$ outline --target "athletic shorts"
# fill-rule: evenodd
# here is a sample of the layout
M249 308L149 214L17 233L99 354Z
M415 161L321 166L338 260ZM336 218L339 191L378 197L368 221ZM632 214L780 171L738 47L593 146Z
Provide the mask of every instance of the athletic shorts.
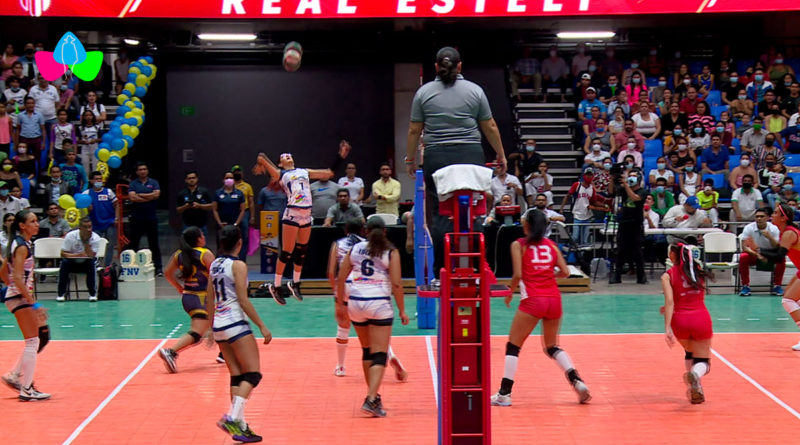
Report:
M311 208L301 208L287 207L284 212L282 219L283 223L295 226L302 228L311 226L312 221Z
M387 297L380 297L365 299L358 297L350 297L348 300L348 315L353 325L358 326L374 325L377 326L392 326L394 314L391 298Z
M215 327L213 329L214 340L219 343L225 342L232 343L244 336L252 334L249 323L244 320L231 323L225 326Z
M672 318L671 327L676 338L682 340L706 340L712 338L713 334L713 330L712 321L709 313L706 309L683 312L675 312Z
M560 297L544 297L539 296L535 297L528 297L522 300L519 305L519 310L534 317L541 319L559 319L562 315L562 303Z
M182 297L182 304L185 311L191 318L194 318L206 320L208 319L208 314L205 305L205 300L206 296L204 292L200 294L184 293Z
M6 297L4 301L7 308L12 314L19 310L30 307L32 307L32 305L26 302L21 295L14 295L16 296Z

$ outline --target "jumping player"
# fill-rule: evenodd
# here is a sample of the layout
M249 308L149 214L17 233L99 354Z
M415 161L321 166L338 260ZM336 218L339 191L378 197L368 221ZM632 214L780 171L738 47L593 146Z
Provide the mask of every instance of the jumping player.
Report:
M231 435L234 440L244 442L259 442L263 438L254 433L247 424L244 417L245 404L252 390L257 387L261 379L259 355L258 347L249 325L247 318L258 326L266 344L270 343L272 336L249 300L247 292L247 265L237 257L243 243L240 230L233 226L225 226L221 231L219 256L213 261L210 271L211 285L206 303L206 309L209 314L214 314L213 323L214 338L219 345L230 373L231 405L228 414L223 416L217 423L220 428Z
M685 350L685 368L684 381L688 385L687 396L692 405L703 403L705 399L700 379L710 371L709 357L713 333L711 317L704 303L704 295L705 281L708 275L702 265L694 260L692 252L693 248L682 243L677 245L670 245L669 256L673 266L662 275L661 280L665 301L664 309L665 325L665 340L671 348L677 340Z
M13 369L2 377L4 384L19 392L20 401L33 401L50 399L51 395L37 390L33 385L33 379L38 354L43 349L50 339L49 327L46 323L46 312L35 300L33 294L34 277L33 270L34 266L31 238L39 232L38 217L30 210L22 210L16 214L10 230L10 246L1 246L6 256L0 274L8 286L4 300L6 306L16 319L24 338L25 345L22 355Z
M355 244L345 256L341 264L337 280L336 305L337 319L341 326L348 315L354 326L362 347L362 364L368 388L368 393L361 409L374 417L386 417L378 390L382 381L388 356L387 352L390 341L394 313L390 295L394 295L402 324L407 326L409 319L405 312L399 253L386 237L384 221L379 218L373 218L367 224L367 240ZM350 280L349 296L345 312L344 297L349 294L345 287Z
M346 236L332 243L329 255L327 275L332 289L336 295L336 278L341 264L344 258L353 246L366 240L359 235L363 232L364 226L362 220L353 218L347 221L344 228ZM341 317L337 315L337 334L336 338L338 362L333 374L341 378L346 375L344 364L350 329L350 320L345 311L348 301L346 293L340 301L334 295L335 308L341 308ZM390 345L388 349L389 364L394 368L397 381L407 382L408 374L397 357L393 353ZM348 292L351 282L347 280L345 291Z
M772 222L777 226L781 233L779 245L777 251L770 251L763 249L759 252L762 256L773 261L784 261L784 257L788 255L790 260L796 265L800 265L800 231L794 222L794 209L785 204L777 204L772 215ZM800 271L796 276L792 278L782 298L782 302L785 309L790 315L795 323L800 327L800 304L797 303L800 298ZM800 351L800 343L798 343L791 348L796 351Z
M210 284L208 276L211 265L214 260L214 255L206 247L206 239L200 227L190 226L182 232L180 240L180 250L174 253L166 267L165 278L178 292L182 297L183 308L191 319L191 328L170 348L159 349L159 353L164 362L166 369L171 373L177 373L176 360L180 351L188 347L197 345L210 327L210 322L206 308L206 301ZM184 285L180 284L176 276L178 269Z
M286 305L285 298L287 293L299 301L303 299L300 289L300 282L303 262L307 252L312 220L311 214L312 200L310 188L310 180L315 179L326 181L334 175L330 169L308 169L296 168L293 157L290 153L284 153L280 155L278 167L274 165L264 153L259 153L256 164L253 168L253 173L257 175L268 174L275 180L279 180L288 199L287 207L282 216L282 237L281 250L276 267L276 271L273 283L268 284L268 289L274 300L281 305ZM294 264L293 279L288 283L286 292L281 285L282 278L286 265L291 262Z
M557 246L550 240L543 236L549 224L544 213L536 209L527 210L522 220L526 238L521 238L512 243L511 250L513 269L513 275L510 286L513 293L522 280L520 288L521 301L512 323L506 348L504 373L499 391L491 397L491 404L497 406L512 406L511 395L520 349L540 320L543 324L543 347L546 354L558 363L576 392L580 403L587 403L591 398L588 388L580 377L567 353L558 346L558 336L562 313L561 296L555 278L565 278L569 276L568 266ZM509 308L512 296L507 296L504 301Z

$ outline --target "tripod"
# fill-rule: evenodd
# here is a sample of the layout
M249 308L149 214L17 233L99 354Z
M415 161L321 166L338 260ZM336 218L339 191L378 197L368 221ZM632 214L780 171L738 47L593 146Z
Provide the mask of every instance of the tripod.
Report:
M617 230L615 230L610 242L608 240L608 229L614 219L614 214L610 211L605 213L604 222L604 227L602 231L603 237L599 250L603 251L605 249L606 256L602 259L610 263L610 259L608 253L615 248L615 245ZM595 263L594 269L592 272L592 281L596 282L600 264L599 261ZM611 273L613 266L613 262L609 269L609 273ZM605 247L607 242L609 242L609 246ZM613 224L616 228L616 223Z

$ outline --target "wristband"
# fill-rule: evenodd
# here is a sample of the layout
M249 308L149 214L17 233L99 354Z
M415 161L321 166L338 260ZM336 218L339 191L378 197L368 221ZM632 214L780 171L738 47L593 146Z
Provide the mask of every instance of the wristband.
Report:
M38 309L42 307L41 303L38 302L34 303L31 307L34 309Z
M406 156L405 155L404 160L405 164L410 165L414 164L415 160L414 158L409 158Z

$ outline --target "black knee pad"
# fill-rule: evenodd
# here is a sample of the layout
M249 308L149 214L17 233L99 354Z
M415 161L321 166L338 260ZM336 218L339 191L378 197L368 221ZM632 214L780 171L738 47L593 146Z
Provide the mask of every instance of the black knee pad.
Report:
M562 351L562 349L557 346L552 346L547 348L546 348L545 352L549 357L554 358L558 352Z
M685 360L692 360L693 358L693 353L688 351L686 351L685 354Z
M40 341L37 353L41 352L48 343L50 339L50 334L49 325L44 325L39 328L38 336Z
M386 366L388 356L386 352L377 352L372 354L372 362L373 362L371 366Z
M242 381L250 383L253 387L253 388L257 387L262 378L262 374L259 372L248 372L244 373L240 376Z
M706 363L708 367L708 372L706 373L710 373L710 359L708 358L693 358L693 364L701 363L702 362Z
M239 385L243 380L242 375L239 375L235 376L231 376L230 379L230 386L234 387Z
M368 347L364 348L362 348L362 361L371 361L372 359L372 355L370 352L370 348Z
M285 264L289 264L292 260L292 255L290 252L282 250L279 256L279 261L284 263Z
M513 343L507 342L506 345L506 350L505 355L508 356L517 356L518 358L521 349L520 347L512 344Z
M195 344L201 341L202 336L199 334L191 330L187 332L193 339L193 344Z
M295 246L293 251L291 255L293 261L296 266L302 266L307 253L308 248L308 244L299 244L298 242Z

